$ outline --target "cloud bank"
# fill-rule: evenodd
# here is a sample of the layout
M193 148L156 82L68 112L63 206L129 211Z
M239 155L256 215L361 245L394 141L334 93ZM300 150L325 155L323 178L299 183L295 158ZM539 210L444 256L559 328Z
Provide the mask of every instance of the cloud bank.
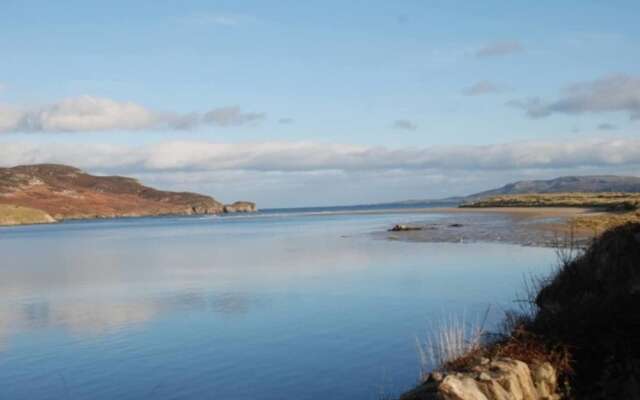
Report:
M565 88L560 97L556 100L548 101L536 97L511 101L507 104L524 110L530 118L541 118L549 116L555 113L573 115L587 113L622 112L627 113L631 119L640 119L640 77L622 74L608 76L592 81L577 83Z
M23 108L0 104L0 133L27 132L87 132L160 129L181 130L191 130L201 126L234 127L258 122L266 118L265 113L243 112L239 106L231 106L211 109L203 113L196 112L186 113L166 112L151 110L141 105L131 102L91 96L80 96L37 107Z
M560 168L601 167L640 165L640 139L621 138L617 139L589 139L565 142L533 141L486 145L450 146L396 149L384 147L308 142L219 143L199 141L168 141L141 147L118 145L83 144L2 143L0 147L0 163L5 166L33 163L66 163L86 168L107 171L130 171L147 172L170 171L239 171L284 172L425 170L503 170Z

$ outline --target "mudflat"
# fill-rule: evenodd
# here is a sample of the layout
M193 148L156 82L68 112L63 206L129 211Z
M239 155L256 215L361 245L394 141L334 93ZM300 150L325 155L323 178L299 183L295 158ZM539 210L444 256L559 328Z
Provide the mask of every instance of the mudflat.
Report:
M574 221L584 218L593 218L606 214L601 211L585 208L563 207L547 207L543 208L525 207L463 208L443 208L422 209L425 215L439 214L443 216L435 222L431 220L423 223L412 223L411 226L419 229L407 231L385 232L376 232L375 235L392 240L399 240L433 242L501 242L533 246L555 246L573 243L579 245L588 243L597 233L591 229L575 227Z

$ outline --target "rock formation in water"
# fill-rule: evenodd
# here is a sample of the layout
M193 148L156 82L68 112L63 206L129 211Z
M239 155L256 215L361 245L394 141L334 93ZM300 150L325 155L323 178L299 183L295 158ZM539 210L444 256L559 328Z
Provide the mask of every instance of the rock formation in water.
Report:
M255 212L257 211L255 203L246 201L237 201L233 203L224 206L224 213L232 213Z
M225 212L225 206L209 196L194 193L161 191L143 185L135 179L117 176L94 176L74 167L54 164L39 164L0 169L0 205L11 206L0 209L0 224L20 223L26 223L43 222L72 219L174 215L217 214ZM32 217L23 217L28 213Z

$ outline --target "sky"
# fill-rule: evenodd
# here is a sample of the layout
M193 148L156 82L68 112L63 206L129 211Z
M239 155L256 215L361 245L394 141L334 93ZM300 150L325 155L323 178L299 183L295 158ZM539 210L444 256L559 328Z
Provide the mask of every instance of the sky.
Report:
M606 174L640 175L640 3L636 1L364 1L58 1L0 0L0 166L49 162L74 165L94 174L133 176L156 188L207 193L222 201L253 200L260 208L368 203L469 194L521 179L543 179L567 175Z

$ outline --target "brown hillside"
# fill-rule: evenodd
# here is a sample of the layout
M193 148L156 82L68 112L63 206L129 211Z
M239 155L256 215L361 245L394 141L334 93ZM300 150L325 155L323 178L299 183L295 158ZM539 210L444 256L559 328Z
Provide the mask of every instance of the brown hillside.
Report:
M16 205L44 211L56 219L101 218L124 216L143 216L166 215L214 214L223 212L223 204L208 196L193 193L160 191L143 185L131 178L116 176L92 176L74 167L52 164L19 166L10 168L0 168L0 204Z

